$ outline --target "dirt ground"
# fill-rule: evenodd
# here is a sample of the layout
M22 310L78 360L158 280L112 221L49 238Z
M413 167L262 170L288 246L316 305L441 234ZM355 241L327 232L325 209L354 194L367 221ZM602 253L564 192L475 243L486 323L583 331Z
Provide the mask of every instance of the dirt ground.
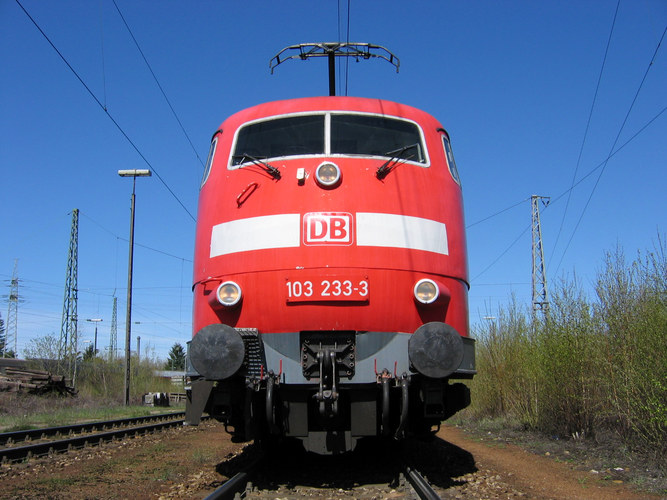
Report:
M500 442L494 438L481 440L463 432L460 428L443 426L439 433L438 437L471 453L474 458L476 468L481 472L481 476L490 476L494 474L513 488L529 498L560 499L592 499L609 500L623 499L632 500L661 498L660 496L638 491L619 479L612 479L596 470L580 470L582 463L555 461L547 451L544 456L537 455L510 443ZM474 478L469 479L474 482Z
M253 454L252 447L232 442L219 423L206 422L198 427L184 427L141 438L133 438L95 448L80 450L61 455L54 459L35 459L27 463L0 466L0 498L55 499L110 499L114 498L149 499L202 499L218 486ZM474 438L455 427L443 427L432 445L446 453L455 450L454 461L467 463L449 476L447 492L454 498L614 499L653 499L661 497L631 489L623 480L605 478L597 471L575 470L575 464L555 461L552 457L532 454L510 443ZM432 471L447 467L439 463L440 455L433 455Z

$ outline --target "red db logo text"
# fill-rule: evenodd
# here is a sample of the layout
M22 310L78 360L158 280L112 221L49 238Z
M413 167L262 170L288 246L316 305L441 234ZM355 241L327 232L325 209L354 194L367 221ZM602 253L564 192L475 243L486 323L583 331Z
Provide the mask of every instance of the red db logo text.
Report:
M332 212L324 212L320 213L306 213L303 217L303 240L305 245L351 245L353 242L353 217L350 213Z

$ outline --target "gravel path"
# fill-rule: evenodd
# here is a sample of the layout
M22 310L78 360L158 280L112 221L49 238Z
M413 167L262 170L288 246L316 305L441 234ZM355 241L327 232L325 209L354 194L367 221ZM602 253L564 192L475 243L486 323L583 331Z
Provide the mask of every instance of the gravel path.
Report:
M472 439L455 427L443 427L435 439L427 442L410 442L403 446L383 447L367 444L353 458L319 459L286 451L263 476L257 485L263 492L257 493L255 498L404 498L402 491L390 483L400 463L395 457L400 452L437 487L443 498L472 499L528 498L533 499L654 499L659 497L635 492L623 484L603 480L589 471L577 471L572 466L526 452L510 444ZM40 459L17 465L1 465L0 470L0 498L107 499L201 499L241 468L257 454L254 447L231 442L219 423L207 422L197 427L180 428L145 437L125 440L97 448L76 451L50 459Z

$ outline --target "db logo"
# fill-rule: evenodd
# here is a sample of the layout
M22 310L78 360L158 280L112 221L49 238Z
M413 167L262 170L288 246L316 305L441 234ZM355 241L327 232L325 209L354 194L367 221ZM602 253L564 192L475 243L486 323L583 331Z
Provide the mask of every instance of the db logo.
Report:
M305 245L351 245L353 242L353 217L350 213L328 212L321 213L306 213L303 217L303 237Z

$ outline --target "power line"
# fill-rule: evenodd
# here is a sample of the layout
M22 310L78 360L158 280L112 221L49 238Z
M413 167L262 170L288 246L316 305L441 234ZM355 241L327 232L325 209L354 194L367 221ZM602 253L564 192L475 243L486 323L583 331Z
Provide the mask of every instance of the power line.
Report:
M510 206L495 213L477 221L466 226L466 229L468 229L487 220L492 218L505 212L531 199L530 197L521 200L518 202Z
M596 101L610 46L619 8L620 4L620 0L618 0L613 18L611 27L602 63L590 109L584 134L580 148L577 161L573 175L570 188L574 186L576 179L588 133ZM570 201L572 189L569 189L565 208L561 220L560 225L554 244L551 257L552 258L556 250L557 244L563 228Z
M350 42L350 0L348 0L347 5L347 24L346 43L349 44ZM348 85L349 63L349 58L346 58L345 84L345 96L348 96Z
M487 271L494 265L514 246L529 229L531 229L532 225L528 225L497 258L493 261L485 268L473 278L471 279L471 283L473 282Z
M568 249L578 229L603 174L614 149L627 122L629 116L634 106L649 72L654 62L659 49L667 31L667 26L666 26L649 63L633 99L626 114L612 145L608 157L604 162L601 170L582 211L575 227L570 237L555 272L557 272Z
M94 100L134 149L140 157L149 167L155 174L169 192L190 217L193 221L197 221L173 191L155 168L141 152L136 145L87 85L42 29L18 0L15 1L55 51L62 60L72 72Z
M561 198L567 194L604 165L614 156L623 149L635 139L667 110L667 105L655 115L624 143L609 155L606 159L601 162L567 190L552 199L549 205L545 209L557 203ZM490 264L481 272L474 277L471 282L478 278L487 271L501 259L518 241L531 226L527 226L517 238ZM496 216L526 201L531 198L527 198L519 202L496 213L478 221L466 227L467 228Z
M337 0L337 40L341 40L341 17L340 0ZM337 62L338 68L338 73L341 73L342 66L342 62L339 58ZM338 94L342 93L342 84L339 80Z
M585 175L569 188L554 198L549 204L552 205L575 188L599 169L605 165L609 160L623 149L636 138L666 111L667 111L667 106L662 109L634 134L630 138ZM493 217L491 216L487 218Z
M104 109L106 109L107 100L106 87L105 57L104 56L104 36L103 15L102 2L100 1L99 7L100 19L100 35L101 49L102 71L103 88L104 102Z
M183 261L192 262L192 260L177 256L164 251L135 242L135 245L152 251L158 253ZM114 233L110 230L106 228L86 214L82 212L82 215L88 219L106 232L115 237L116 239L128 242L126 238L120 236Z
M143 59L151 74L167 103L187 140L200 163L203 169L204 164L184 127L176 112L163 89L143 52L119 8L115 0L112 0L115 7L129 33Z

